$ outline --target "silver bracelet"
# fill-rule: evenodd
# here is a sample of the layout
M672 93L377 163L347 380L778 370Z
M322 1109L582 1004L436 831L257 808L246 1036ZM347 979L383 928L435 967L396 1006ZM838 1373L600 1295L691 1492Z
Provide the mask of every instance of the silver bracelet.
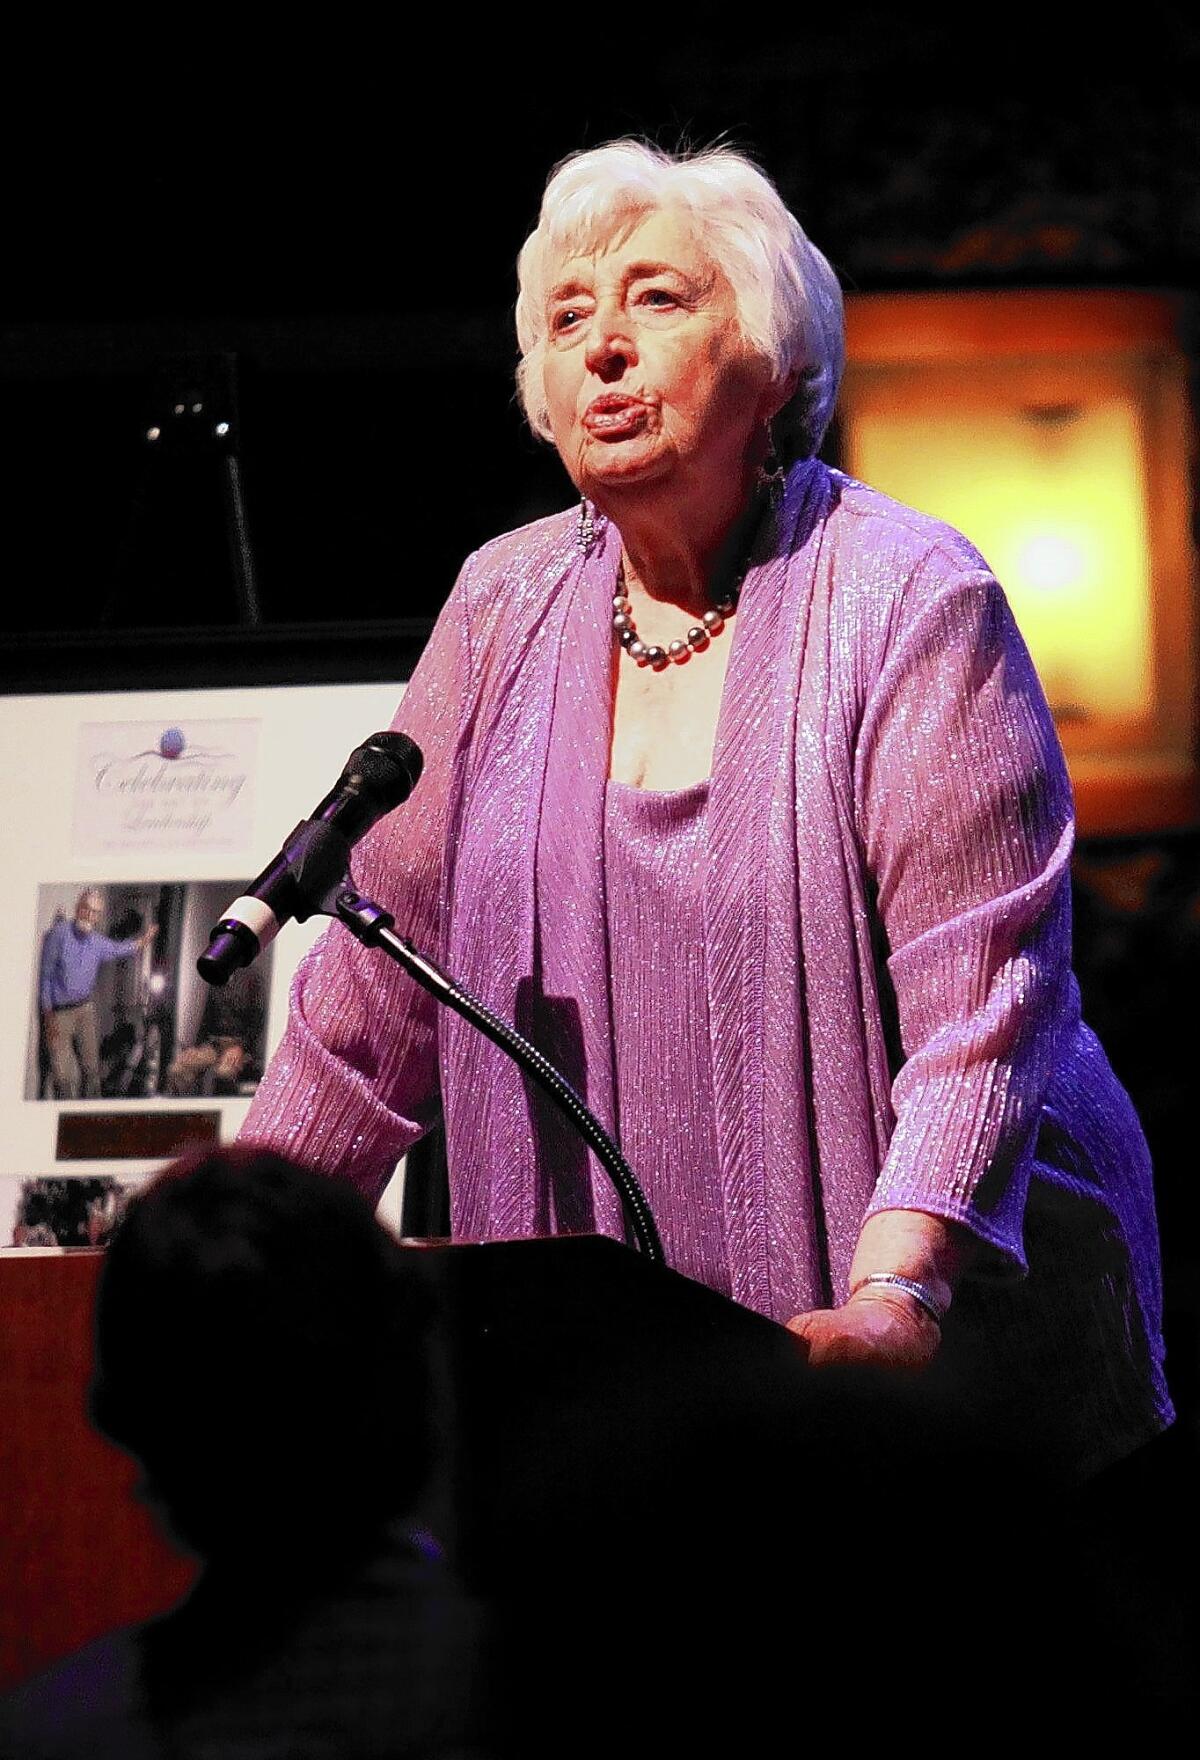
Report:
M944 1321L948 1308L940 1303L928 1287L917 1281L901 1274L880 1272L868 1275L860 1280L850 1291L851 1297L867 1286L890 1286L901 1290L910 1295L940 1328Z

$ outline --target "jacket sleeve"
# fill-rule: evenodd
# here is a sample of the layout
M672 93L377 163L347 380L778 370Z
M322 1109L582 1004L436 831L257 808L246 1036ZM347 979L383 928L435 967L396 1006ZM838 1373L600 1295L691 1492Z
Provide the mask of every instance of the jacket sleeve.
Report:
M94 933L94 938L103 963L121 960L131 956L140 950L142 943L141 938L137 936L116 940Z
M958 1221L994 1248L979 1268L1013 1275L1025 1270L1021 1225L1040 1108L1065 1040L1078 1021L1078 992L1070 968L1069 860L1073 839L1073 801L1058 738L1029 656L998 584L982 566L964 571L938 550L913 579L895 639L866 705L856 771L857 814L887 947L887 971L896 1000L903 1060L892 1086L895 1127L869 1210L916 1209Z
M335 924L306 956L294 979L285 1034L264 1075L238 1139L266 1146L320 1171L347 1177L376 1203L399 1158L434 1124L439 1110L436 1003L383 954L363 948L343 927ZM440 952L439 909L452 773L471 671L465 600L473 556L464 567L401 700L392 726L413 738L424 754L423 774L408 803L380 820L355 851L353 870L359 889L394 914L397 931L436 959Z

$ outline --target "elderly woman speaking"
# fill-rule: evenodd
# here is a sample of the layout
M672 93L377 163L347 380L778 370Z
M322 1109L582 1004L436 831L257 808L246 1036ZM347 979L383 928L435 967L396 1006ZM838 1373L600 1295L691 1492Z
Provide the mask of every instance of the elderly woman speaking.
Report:
M863 1360L912 1369L953 1354L969 1397L1074 1475L1119 1458L1172 1419L1161 1366L1157 1247L1148 1156L1133 1110L1081 1016L1069 959L1070 790L1053 726L1028 656L988 565L960 534L830 469L815 457L835 401L844 344L837 280L762 172L724 148L684 158L620 141L559 166L519 260L520 393L534 431L553 442L581 498L577 508L495 539L467 560L395 719L426 753L425 776L407 809L381 822L359 854L358 881L473 992L541 1044L617 1137L648 1194L673 1267L792 1327L815 1363ZM444 1112L455 1235L477 1238L621 1228L600 1170L494 1046L336 928L299 971L286 1033L243 1132L379 1194L396 1161Z

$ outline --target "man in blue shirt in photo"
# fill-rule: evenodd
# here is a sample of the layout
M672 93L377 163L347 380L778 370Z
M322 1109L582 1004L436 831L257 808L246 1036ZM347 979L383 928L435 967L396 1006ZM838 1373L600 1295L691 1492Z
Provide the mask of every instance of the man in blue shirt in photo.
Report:
M44 1043L56 1099L92 1098L100 1095L99 1036L92 994L101 965L129 957L153 940L158 928L153 924L136 937L115 941L97 930L105 908L99 891L89 888L80 893L72 921L60 917L43 938L39 982L39 1001Z

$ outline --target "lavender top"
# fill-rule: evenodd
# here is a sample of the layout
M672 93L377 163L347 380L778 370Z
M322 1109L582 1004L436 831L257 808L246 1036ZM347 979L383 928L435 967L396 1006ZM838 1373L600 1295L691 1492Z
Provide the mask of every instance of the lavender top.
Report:
M743 586L729 657L706 809L706 1010L724 1259L734 1299L777 1319L842 1298L862 1219L876 1209L914 1208L961 1222L985 1243L985 1259L955 1301L942 1354L957 1352L971 1398L1024 1434L1033 1420L1063 1466L1082 1472L1126 1452L1172 1417L1161 1369L1159 1273L1150 1168L1138 1121L1081 1016L1070 960L1071 793L1057 738L1028 655L988 566L960 534L810 460L793 468L783 508L761 537ZM488 1005L536 1039L613 1128L623 1048L616 1045L605 884L605 800L612 717L610 614L620 535L603 519L586 557L567 513L496 539L467 560L395 719L425 751L426 773L408 806L378 824L355 860L358 883ZM392 968L334 929L298 971L287 1030L242 1133L379 1193L398 1157L444 1112L455 1233L492 1239L566 1226L620 1232L618 1208L600 1169L500 1052Z
M605 882L614 1033L616 1114L619 1141L658 1221L668 1262L677 1270L729 1295L732 1287L715 1130L707 1002L707 955L704 910L708 782L675 792L643 791L609 780L606 793Z

